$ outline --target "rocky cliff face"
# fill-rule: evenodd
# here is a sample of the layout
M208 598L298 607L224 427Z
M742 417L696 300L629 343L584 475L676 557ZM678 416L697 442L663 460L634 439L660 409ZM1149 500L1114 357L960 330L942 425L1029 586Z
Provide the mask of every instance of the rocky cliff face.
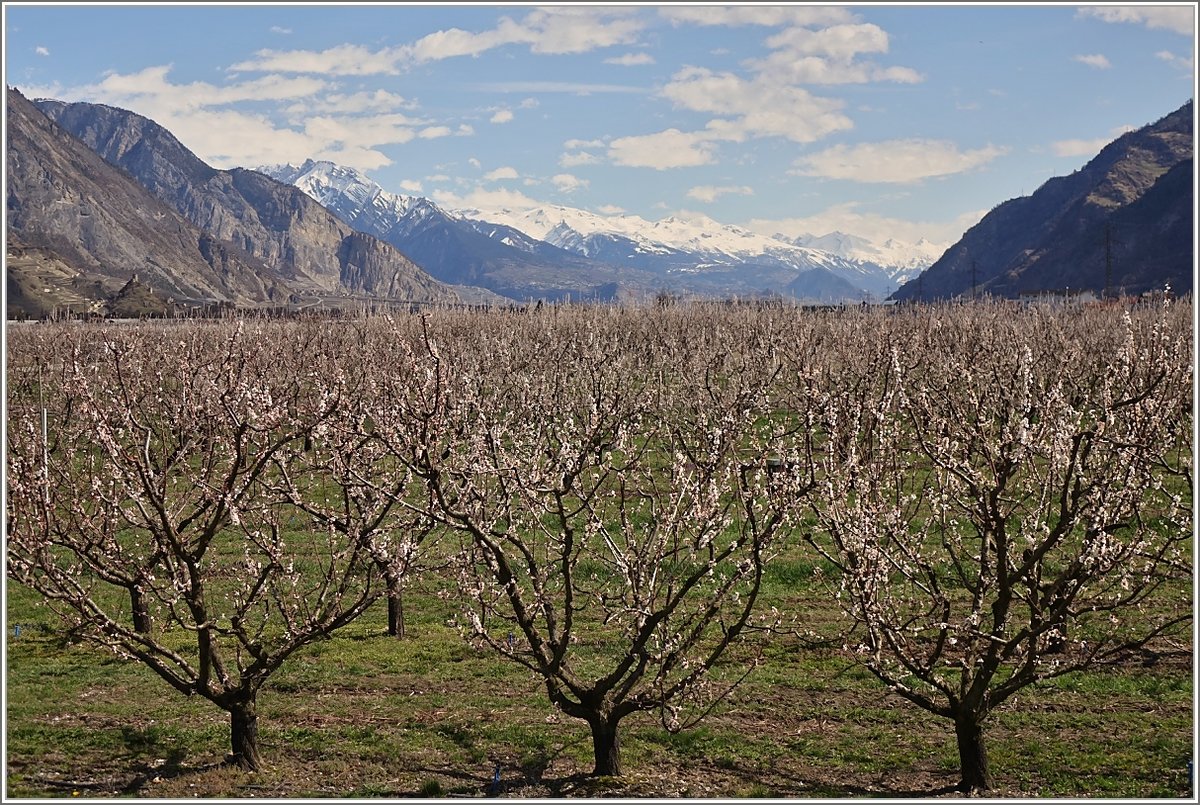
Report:
M122 168L159 199L201 229L256 258L304 294L321 296L347 294L420 301L458 301L460 297L452 289L432 278L394 247L356 232L300 190L250 170L221 171L207 165L158 124L131 112L101 105L38 100L39 109L113 165Z
M9 266L8 288L19 290L28 314L59 301L103 300L137 274L148 288L183 305L222 301L246 305L267 304L287 294L286 284L278 272L228 243L221 243L154 197L126 173L111 166L71 134L45 116L20 93L10 88L7 92L7 224L12 256L21 258Z
M1081 169L1068 176L1052 178L1030 196L1007 201L992 210L919 277L906 283L893 297L900 300L947 298L975 293L1014 297L1023 292L1070 289L1133 294L1162 288L1169 283L1178 293L1192 290L1194 199L1192 179L1193 105L1191 101L1153 124L1115 139Z

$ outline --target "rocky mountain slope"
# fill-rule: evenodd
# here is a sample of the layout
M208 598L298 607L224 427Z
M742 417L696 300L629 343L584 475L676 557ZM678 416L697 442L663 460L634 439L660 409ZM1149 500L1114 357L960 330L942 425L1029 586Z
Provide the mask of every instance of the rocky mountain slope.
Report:
M1067 176L1051 178L1030 196L1009 200L994 208L918 278L908 282L893 297L899 300L948 298L976 293L1013 298L1030 291L1090 290L1099 294L1136 294L1169 286L1179 293L1193 288L1194 175L1193 150L1194 113L1192 100L1157 122L1118 137L1082 168Z
M103 311L105 302L136 274L150 291L184 306L223 302L251 305L283 303L291 291L282 274L231 244L220 242L150 194L128 174L112 166L67 131L49 119L16 90L7 89L7 234L6 277L10 315L42 315L56 308Z
M335 304L352 298L437 302L451 302L473 296L484 298L487 294L459 293L433 278L393 246L350 227L298 189L250 170L216 170L202 161L159 124L126 110L95 104L37 100L36 105L50 119L98 153L107 162L126 171L153 195L209 235L214 243L230 243L280 276L304 304Z

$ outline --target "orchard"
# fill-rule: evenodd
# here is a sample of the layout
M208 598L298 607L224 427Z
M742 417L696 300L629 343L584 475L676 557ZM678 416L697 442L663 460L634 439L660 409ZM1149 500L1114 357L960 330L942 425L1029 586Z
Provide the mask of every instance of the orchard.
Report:
M771 302L426 311L374 317L12 325L7 332L6 464L8 795L267 796L449 795L836 796L996 793L1026 796L1190 796L1193 569L1193 316L1189 301L1056 309L1002 302L815 310Z

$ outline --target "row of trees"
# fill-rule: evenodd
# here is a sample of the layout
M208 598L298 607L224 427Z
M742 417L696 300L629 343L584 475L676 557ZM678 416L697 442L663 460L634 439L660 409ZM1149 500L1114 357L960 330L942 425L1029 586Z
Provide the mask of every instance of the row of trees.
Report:
M414 574L442 573L460 598L465 637L531 670L556 708L590 725L597 774L620 774L619 723L634 712L653 712L669 730L687 728L726 692L710 672L733 646L760 646L779 616L758 606L764 570L780 551L810 551L832 563L830 606L844 608L846 644L891 690L954 723L965 789L991 785L982 731L990 712L1020 689L1043 679L1184 641L1191 610L1191 310L1178 304L1153 310L1048 312L993 305L821 314L776 307L554 308L525 313L441 313L340 322L248 322L83 328L40 326L9 331L7 509L8 573L38 591L91 641L146 665L183 694L203 696L230 714L232 760L258 768L256 693L290 655L386 599L391 633L403 634L403 587Z

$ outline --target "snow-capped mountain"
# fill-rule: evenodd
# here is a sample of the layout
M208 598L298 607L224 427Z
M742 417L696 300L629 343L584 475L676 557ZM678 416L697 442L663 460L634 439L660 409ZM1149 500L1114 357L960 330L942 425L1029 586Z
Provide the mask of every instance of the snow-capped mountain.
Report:
M603 264L527 236L523 232L500 225L489 225L477 230L476 223L454 217L426 198L391 194L360 172L325 161L308 160L302 166L284 165L265 166L254 169L278 180L294 184L350 225L392 244L434 277L451 284L480 286L522 302L531 299L609 299L624 293L651 293L654 278L634 270Z
M721 261L743 261L747 258L771 254L791 256L798 263L828 265L835 261L832 255L757 234L735 226L725 225L703 215L685 219L673 216L652 222L635 215L604 216L578 209L553 204L522 211L465 209L453 210L460 217L502 224L518 229L535 238L585 254L593 237L599 235L621 238L636 244L639 251L646 254L678 252L706 255Z
M434 213L436 206L422 198L390 193L358 171L326 161L317 162L310 159L298 167L290 164L263 166L254 169L279 181L294 185L356 229L383 237L382 231L389 231L417 209L423 217Z
M924 260L920 251L891 240L884 249L855 236L826 236L828 247L765 236L703 216L684 218L674 216L652 222L635 215L603 216L570 207L547 205L525 210L497 209L460 209L451 211L465 220L482 220L511 227L561 248L602 261L632 266L667 275L687 275L694 285L705 274L710 285L717 281L717 274L737 274L741 280L783 293L799 273L819 267L868 295L885 296L938 257L940 251Z
M878 244L856 236L836 231L822 236L807 234L790 239L782 235L775 235L778 239L799 246L818 249L855 261L874 264L886 270L897 285L902 284L933 264L945 251L949 244L935 243L923 238L914 243L890 239Z
M352 226L392 243L435 277L447 282L480 285L516 299L572 297L604 298L663 290L712 296L782 294L830 302L884 297L938 256L923 259L921 249L890 241L881 247L860 238L835 232L817 239L807 235L794 240L765 236L703 216L666 218L652 222L635 215L602 215L566 206L546 205L531 209L444 209L424 198L392 194L356 170L310 159L300 166L280 165L256 168L274 179L294 184Z

